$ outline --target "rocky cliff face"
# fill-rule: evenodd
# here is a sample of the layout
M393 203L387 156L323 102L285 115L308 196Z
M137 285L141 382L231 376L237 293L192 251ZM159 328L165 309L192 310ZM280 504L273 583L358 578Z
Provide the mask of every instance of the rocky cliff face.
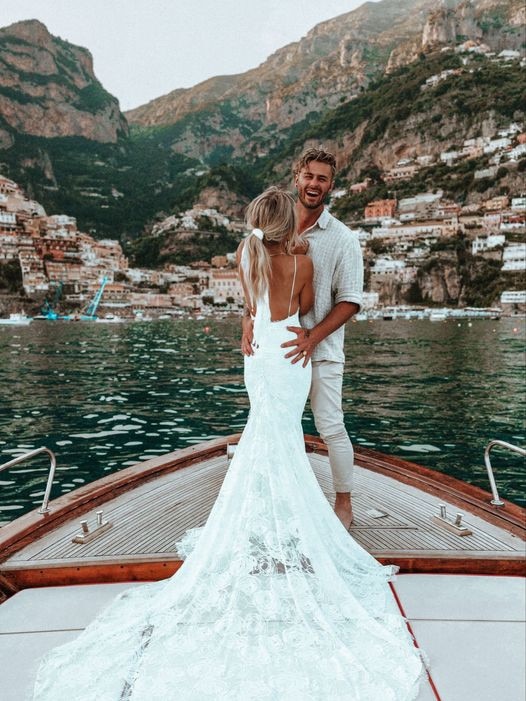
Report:
M350 101L364 89L372 79L417 59L422 53L456 43L460 37L478 40L482 38L496 48L502 38L500 28L519 21L522 9L519 0L444 0L437 9L437 0L383 0L377 3L366 3L357 9L316 26L304 38L277 51L258 67L241 75L213 78L191 89L177 90L125 114L131 123L141 126L173 125L172 148L176 152L211 163L238 157L246 158L266 156L288 135L288 131L341 104Z
M77 136L100 142L111 143L128 133L127 123L119 109L118 101L105 90L94 75L92 56L88 50L71 44L51 35L43 24L35 20L16 23L0 30L0 147L9 147L13 142L17 133L50 138L54 137Z
M188 115L217 105L217 101L227 102L240 114L261 126L269 125L288 126L301 120L310 112L333 106L348 98L367 82L370 76L383 71L393 46L403 37L421 32L426 14L433 6L433 0L385 0L379 3L367 3L356 10L318 25L302 39L277 51L258 67L242 75L213 78L189 90L177 90L146 105L125 113L130 123L148 126L160 124L172 124Z
M422 49L431 50L439 46L454 43L458 38L463 37L467 39L481 39L483 32L476 19L474 3L470 0L465 0L453 10L444 5L430 14L425 24L422 36Z

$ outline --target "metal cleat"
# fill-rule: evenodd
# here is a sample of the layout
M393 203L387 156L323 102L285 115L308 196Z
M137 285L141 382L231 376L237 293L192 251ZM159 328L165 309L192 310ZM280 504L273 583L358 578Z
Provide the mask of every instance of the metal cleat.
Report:
M101 510L96 512L96 522L94 530L90 530L89 525L87 520L83 520L80 522L81 528L81 532L76 534L72 539L73 543L85 544L92 541L111 528L113 524L103 519L103 511Z
M433 523L459 536L466 536L474 534L468 527L462 524L463 513L457 513L454 519L448 517L446 506L445 504L438 504L440 514L432 516Z

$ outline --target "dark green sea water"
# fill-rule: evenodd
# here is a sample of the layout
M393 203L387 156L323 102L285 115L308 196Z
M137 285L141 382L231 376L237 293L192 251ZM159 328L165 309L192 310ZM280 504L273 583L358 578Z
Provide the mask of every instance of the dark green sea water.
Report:
M136 462L207 439L241 430L247 418L248 402L242 380L243 359L238 349L238 319L199 321L164 321L114 325L49 322L34 322L28 327L0 327L0 464L31 448L45 445L56 452L59 464L52 498ZM525 446L525 322L517 318L497 321L381 321L352 323L347 332L347 361L344 385L344 405L347 425L354 442L431 467L489 489L482 454L487 441L497 438ZM0 473L0 523L11 520L40 504L47 472L46 456ZM525 505L526 481L523 458L495 449L491 457L502 496ZM304 431L315 432L311 414L305 413Z

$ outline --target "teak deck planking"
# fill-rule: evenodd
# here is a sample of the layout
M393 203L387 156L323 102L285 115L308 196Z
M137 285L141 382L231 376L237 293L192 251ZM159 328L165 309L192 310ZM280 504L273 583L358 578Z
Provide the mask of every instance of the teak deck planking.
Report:
M237 441L238 436L230 436L140 463L59 498L51 503L52 512L44 517L35 511L0 529L0 548L6 553L0 565L0 588L7 596L22 588L56 584L159 579L170 575L181 565L174 545L187 529L203 525L214 502L228 467L226 445ZM521 574L524 570L524 510L508 502L501 511L489 505L490 495L477 488L415 464L358 447L356 454L355 488L353 495L355 518L350 534L381 562L397 564L406 572L453 572L488 574ZM330 502L334 499L326 450L320 440L307 437L306 444L311 464L322 489ZM438 502L446 503L450 515L463 510L465 523L474 531L472 536L460 537L433 524L431 517L438 512ZM80 531L79 520L87 518L91 525L95 523L95 512L101 508L113 527L88 544L71 543L73 536ZM387 512L385 517L375 519L368 512L372 509Z

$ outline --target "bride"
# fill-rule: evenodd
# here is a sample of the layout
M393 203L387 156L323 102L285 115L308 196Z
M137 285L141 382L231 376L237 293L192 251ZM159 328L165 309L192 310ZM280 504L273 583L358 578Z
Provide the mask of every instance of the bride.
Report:
M308 256L290 254L296 237L295 206L291 194L271 187L251 203L246 214L250 233L239 248L240 273L248 303L254 314L253 355L245 357L245 381L251 403L249 418L218 497L204 528L188 532L178 547L187 560L172 578L123 592L74 641L51 651L42 661L35 685L34 700L58 701L414 701L424 667L387 584L397 568L381 565L352 539L322 494L305 453L301 420L310 385L311 367L285 360L281 344L293 336L285 327L299 324L298 317L313 304L312 265Z

